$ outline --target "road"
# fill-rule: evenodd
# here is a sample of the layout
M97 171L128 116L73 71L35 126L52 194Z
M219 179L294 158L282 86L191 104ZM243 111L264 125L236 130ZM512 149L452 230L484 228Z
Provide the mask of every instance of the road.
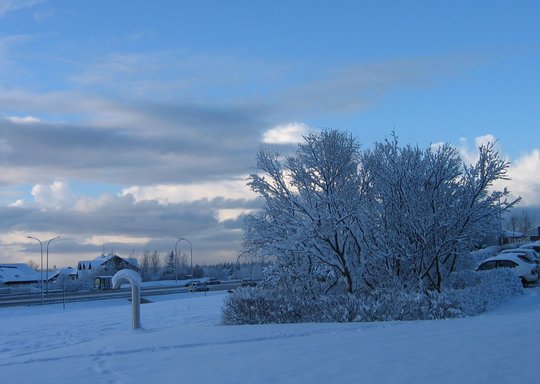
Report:
M44 295L44 304L51 304L56 303L95 300L102 300L118 298L124 298L129 299L131 296L131 288L123 288L119 289L99 290L72 292L65 292L64 296L62 292L54 291ZM41 294L39 292L28 294L20 294L0 295L0 307L13 306L36 305L41 304ZM141 287L141 299L149 296L182 293L190 293L189 288L182 286L144 287ZM214 285L208 285L209 291L216 291L234 289L240 285L240 281L227 281Z

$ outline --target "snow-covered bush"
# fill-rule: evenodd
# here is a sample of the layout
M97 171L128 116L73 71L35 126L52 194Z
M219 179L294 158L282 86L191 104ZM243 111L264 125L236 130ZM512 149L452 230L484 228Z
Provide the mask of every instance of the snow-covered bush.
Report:
M364 294L337 293L305 296L294 294L280 286L237 289L226 298L223 310L223 322L230 325L235 324L287 323L308 322L390 321L395 320L428 320L471 316L493 308L507 301L512 297L523 292L521 282L510 269L496 269L482 272L467 271L457 274L441 292L435 291L414 292L397 289L376 289Z
M311 322L350 322L358 319L359 303L353 295L345 293L323 295L307 297L293 295L281 289L265 289L261 287L241 288L235 290L226 298L222 311L223 323L228 325L243 324L286 323Z
M238 288L227 297L223 309L223 322L228 325L239 324L289 323L304 322L306 316L302 314L303 310L303 303L289 300L287 295L277 292L262 289L258 287L252 288Z
M523 287L520 278L510 269L503 268L486 271L473 272L464 271L456 274L448 283L448 287L444 292L448 291L459 293L460 305L462 309L463 315L473 315L493 308L507 301L512 297L522 293Z
M477 272L473 271L465 271L455 274L442 291L409 292L401 290L374 290L368 295L360 298L361 303L358 320L364 321L387 320L419 320L451 318L475 315L495 307L507 301L512 297L523 292L522 284L517 276L510 269L497 269L488 271Z

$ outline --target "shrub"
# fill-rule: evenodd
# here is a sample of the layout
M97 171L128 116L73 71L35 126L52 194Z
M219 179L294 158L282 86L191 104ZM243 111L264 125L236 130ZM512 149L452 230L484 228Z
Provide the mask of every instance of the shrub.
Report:
M452 318L475 315L501 304L523 291L520 281L510 269L499 269L489 271L476 272L472 271L462 271L454 274L442 291L409 292L396 289L376 289L368 293L360 294L334 293L315 295L304 295L287 287L279 286L272 287L240 288L233 292L225 301L223 309L223 324L251 324L274 323L375 321L408 320L426 320Z

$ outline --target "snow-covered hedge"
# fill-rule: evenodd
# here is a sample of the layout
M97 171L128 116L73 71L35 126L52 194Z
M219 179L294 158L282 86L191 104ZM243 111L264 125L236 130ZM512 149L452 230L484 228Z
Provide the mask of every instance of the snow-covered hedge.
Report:
M311 322L348 322L358 320L358 303L352 295L324 295L317 297L292 296L280 289L270 290L256 287L254 288L240 288L231 293L226 299L223 309L223 323L228 325L243 324L286 323Z
M378 289L363 295L336 293L315 296L291 294L291 290L278 286L271 289L265 288L244 288L235 290L226 300L223 309L223 323L229 324L293 323L298 322L341 322L364 321L419 320L453 318L474 315L495 307L508 300L513 296L522 293L522 287L520 281L511 270L505 269L478 272L466 271L456 273L442 292L432 291L421 293L400 290Z

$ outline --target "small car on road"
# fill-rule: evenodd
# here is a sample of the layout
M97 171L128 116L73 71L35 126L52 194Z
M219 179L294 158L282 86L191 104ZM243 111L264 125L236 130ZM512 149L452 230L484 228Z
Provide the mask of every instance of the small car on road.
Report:
M204 283L199 281L193 281L191 285L189 287L190 292L204 292L209 290L208 286Z

